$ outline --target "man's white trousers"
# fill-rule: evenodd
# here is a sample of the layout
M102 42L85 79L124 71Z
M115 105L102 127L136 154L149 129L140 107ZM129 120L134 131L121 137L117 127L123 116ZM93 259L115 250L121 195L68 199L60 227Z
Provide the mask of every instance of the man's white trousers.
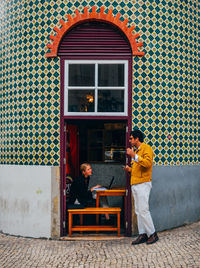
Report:
M148 236L148 237L154 233L155 231L154 225L152 219L149 209L149 197L152 186L152 183L150 182L144 182L146 183L136 184L131 186L132 193L134 198L135 210L137 217L138 228L139 234L144 234L145 232Z

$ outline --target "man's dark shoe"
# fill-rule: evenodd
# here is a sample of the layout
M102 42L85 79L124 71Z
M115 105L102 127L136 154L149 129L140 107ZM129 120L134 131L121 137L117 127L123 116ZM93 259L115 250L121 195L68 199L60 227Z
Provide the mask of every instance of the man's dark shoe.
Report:
M132 245L135 245L147 242L148 238L147 234L140 234L137 239L132 242Z
M148 238L147 243L148 244L152 244L158 241L159 239L159 238L156 232L155 232Z

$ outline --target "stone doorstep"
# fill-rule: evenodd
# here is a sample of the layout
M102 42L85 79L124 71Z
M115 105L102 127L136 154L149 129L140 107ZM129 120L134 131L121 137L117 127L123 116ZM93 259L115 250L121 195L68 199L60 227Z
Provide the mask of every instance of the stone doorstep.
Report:
M62 237L58 240L68 241L72 240L74 241L78 240L76 241L86 241L84 240L88 241L88 240L92 241L105 240L103 241L108 240L120 240L126 238L128 238L122 235L119 237L116 235L111 235L107 234L109 235L101 234L79 234L73 233L71 237L67 236Z

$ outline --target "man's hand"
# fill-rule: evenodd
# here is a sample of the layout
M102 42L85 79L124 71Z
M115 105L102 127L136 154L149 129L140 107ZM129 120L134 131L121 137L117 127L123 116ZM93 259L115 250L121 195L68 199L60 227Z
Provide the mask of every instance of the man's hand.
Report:
M132 157L130 158L135 158L135 153L132 149L128 148L126 150L126 154L130 156Z
M131 172L131 169L127 164L124 168L123 166L123 170L125 170L127 172Z

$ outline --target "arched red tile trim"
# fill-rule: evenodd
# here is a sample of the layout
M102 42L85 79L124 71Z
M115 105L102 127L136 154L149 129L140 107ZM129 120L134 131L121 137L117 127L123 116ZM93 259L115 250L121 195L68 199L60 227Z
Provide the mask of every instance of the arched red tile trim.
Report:
M99 13L96 12L96 6L92 6L92 12L89 12L87 7L84 8L84 13L80 14L78 10L75 10L76 15L73 18L69 13L67 16L68 20L66 23L65 21L61 19L59 23L63 26L59 29L58 27L54 27L54 31L58 34L54 35L50 35L50 39L54 42L47 44L47 48L52 52L46 53L46 57L57 57L58 47L62 38L65 34L68 31L75 26L79 24L87 21L91 21L93 20L106 22L114 25L118 27L125 35L129 41L132 51L132 55L137 56L142 56L145 54L143 51L139 51L138 48L143 46L143 42L136 43L136 39L140 36L139 33L134 34L131 32L135 29L134 25L129 28L127 27L128 19L123 20L122 22L120 19L121 14L119 13L114 17L112 13L114 11L110 8L107 15L104 11L104 6L101 7Z

